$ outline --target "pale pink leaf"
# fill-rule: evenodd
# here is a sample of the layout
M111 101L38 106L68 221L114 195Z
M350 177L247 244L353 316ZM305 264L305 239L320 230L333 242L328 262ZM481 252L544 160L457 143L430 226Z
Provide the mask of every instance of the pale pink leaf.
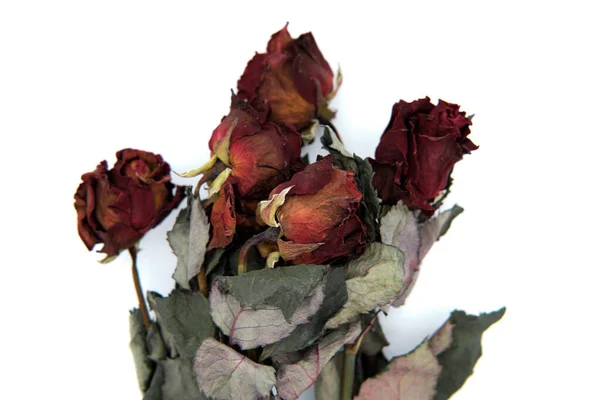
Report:
M442 369L430 348L428 341L424 341L421 345L407 355L393 359L390 363L386 371L372 378L366 380L361 386L359 394L353 400L431 400L435 394L437 381Z
M217 400L232 400L261 399L268 396L276 381L274 368L256 363L229 347L212 338L207 338L198 349L194 361L194 370L198 386L206 395Z
M358 323L352 325L341 328L328 334L317 344L312 347L302 354L300 359L292 357L272 357L277 369L277 382L276 384L279 395L286 400L297 400L302 393L315 383L322 369L329 361L345 344L354 342L361 332L361 325Z
M316 313L324 300L324 294L321 286L316 287L312 294L308 296L293 314L288 323L279 307L268 305L259 305L253 308L242 304L232 295L224 290L221 281L216 281L212 286L210 294L210 301L211 315L215 324L229 337L230 343L239 345L241 349L245 350L274 343L290 335L298 325L309 323L310 317Z

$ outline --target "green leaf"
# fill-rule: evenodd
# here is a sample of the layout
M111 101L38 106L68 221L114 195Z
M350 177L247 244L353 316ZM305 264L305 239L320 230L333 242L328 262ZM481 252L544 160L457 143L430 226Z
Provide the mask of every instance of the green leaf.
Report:
M292 315L289 321L285 318L282 310L276 306L263 304L251 307L247 304L240 303L238 299L232 295L222 280L217 280L211 288L210 299L211 314L214 322L229 338L230 344L237 344L244 350L274 343L290 335L298 325L309 323L309 318L317 312L323 302L324 296L323 285L317 286L304 300Z
M200 400L207 398L198 388L194 374L193 365L193 360L185 358L177 358L175 359L167 359L161 362L164 373L164 382L162 386L162 400Z
M199 198L194 198L192 194L188 194L188 206L180 212L177 218L172 230L167 233L167 239L173 251L177 258L177 265L173 277L180 286L185 289L190 289L189 282L194 277L199 274L204 261L207 246L209 239L209 232L210 226L206 215L203 209Z
M208 301L201 293L197 293L193 294L187 291L179 290L174 290L168 297L164 298L157 293L149 292L148 297L151 308L155 311L159 326L171 336L177 352L185 358L193 358L198 347L205 338L210 337L214 334L214 327L211 319Z
M135 309L130 312L129 320L131 341L129 346L133 356L139 387L142 392L146 391L150 384L150 382L155 366L154 362L149 358L149 350L146 341L146 331L140 310L139 309Z
M449 398L464 384L468 377L472 374L474 366L482 354L481 338L484 331L502 318L505 312L505 308L502 308L497 311L489 313L484 313L479 316L468 315L463 311L454 311L447 323L453 324L451 345L444 351L439 354L437 358L439 363L443 368L436 387L437 392L433 400L445 400Z
M150 385L147 391L144 393L143 400L163 400L162 390L162 386L164 383L164 373L162 365L158 364L155 369Z
M193 362L191 359L178 358L174 359L166 359L157 364L150 386L144 395L143 400L208 400L208 398L198 389L193 369Z
M354 171L358 188L363 196L358 213L361 220L367 229L367 234L368 242L373 242L378 240L379 234L379 201L375 190L372 185L373 169L368 161L359 157L355 154L350 154L329 127L325 125L325 130L321 139L323 146L332 156L334 165L341 169Z
M254 308L260 305L270 305L281 309L285 317L289 321L296 310L303 304L304 300L317 286L322 285L323 278L329 267L321 265L299 265L289 268L264 268L238 276L220 278L224 290L231 294L242 304L247 307Z
M272 388L275 384L275 370L271 367L258 364L227 346L212 338L207 338L198 349L194 362L194 371L197 377L197 383L200 389L207 395L217 400L234 400L257 399L269 396Z
M283 354L303 349L311 345L323 335L326 322L338 312L343 306L348 298L345 281L344 269L339 267L331 269L325 278L324 299L322 304L316 313L311 317L309 323L297 326L291 335L279 341L269 345L264 348L261 354L261 361L272 356Z
M342 385L344 358L344 352L338 352L322 369L315 383L315 394L316 400L340 400Z
M295 400L307 389L315 383L322 369L329 361L345 344L354 342L361 332L360 324L356 323L349 326L345 326L328 334L299 358L288 355L281 357L272 357L277 370L277 389L280 396L287 400Z
M350 262L346 267L346 284L348 292L348 299L341 311L327 322L326 328L332 329L356 319L360 314L368 312L378 307L389 305L398 296L398 292L403 288L403 269L404 255L398 248L380 243L371 243L361 257Z
M206 270L205 274L208 275L217 268L221 262L221 259L225 252L225 248L217 248L210 251L207 255L207 259L205 260Z

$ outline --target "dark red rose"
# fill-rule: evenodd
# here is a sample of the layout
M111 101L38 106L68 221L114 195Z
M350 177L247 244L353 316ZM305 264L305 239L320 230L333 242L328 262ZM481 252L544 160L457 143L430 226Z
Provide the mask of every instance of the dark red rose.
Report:
M224 163L230 170L226 183L232 187L225 191L219 190L219 197L228 196L218 205L213 206L211 218L220 221L227 220L231 224L231 208L235 203L235 213L232 215L238 226L251 226L255 223L254 219L257 202L268 198L270 191L281 183L287 181L296 172L305 167L300 157L302 142L300 134L291 126L279 125L267 119L269 111L267 106L257 110L247 104L247 102L234 97L229 115L224 118L215 130L209 142L210 149L219 159L215 167L218 168L219 163ZM231 242L232 234L225 234L225 230L214 228L211 244L214 247L222 247ZM223 204L231 205L227 210Z
M174 196L172 192L175 186L170 181L170 168L160 155L133 149L126 149L117 153L117 162L112 169L108 171L106 161L101 162L95 171L82 175L82 181L75 194L75 209L77 210L79 235L90 251L98 243L104 243L103 249L99 250L110 256L114 256L124 249L130 248L149 230L160 223L184 198L184 188L178 186Z
M366 230L358 216L357 212L362 196L356 185L353 172L333 168L330 155L308 166L301 172L294 175L291 180L280 185L272 191L269 201L262 202L259 208L260 218L267 224L281 227L281 235L278 244L281 257L292 264L323 264L351 254L360 254L364 251Z
M271 119L277 123L292 123L300 130L308 126L313 118L327 114L327 99L333 94L333 72L320 51L311 33L304 33L296 39L292 39L286 27L273 35L267 46L267 53L256 54L249 62L244 73L238 82L239 97L254 103L267 100L272 108Z
M461 160L463 156L478 148L467 136L469 135L471 122L464 112L459 112L459 106L441 101L435 107L427 96L426 98L408 103L402 100L393 106L391 119L377 147L374 160L369 159L375 171L373 185L385 204L395 204L401 199L410 209L421 209L427 218L434 213L433 201L448 186L450 173L455 163Z

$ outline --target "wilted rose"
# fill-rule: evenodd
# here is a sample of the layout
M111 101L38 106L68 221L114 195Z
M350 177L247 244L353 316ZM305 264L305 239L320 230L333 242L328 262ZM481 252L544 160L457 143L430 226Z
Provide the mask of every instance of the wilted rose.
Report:
M170 181L170 168L160 155L133 149L127 149L117 152L117 162L112 169L108 171L106 161L100 162L95 171L82 175L82 181L75 194L75 208L77 212L79 236L90 251L98 243L105 244L100 251L110 256L114 256L124 249L130 248L148 231L157 225L180 203L184 196L184 188L179 186L173 195L174 186Z
M328 156L308 166L302 171L293 176L291 180L280 185L272 191L269 201L262 202L258 210L261 218L267 225L280 226L281 231L278 246L281 257L292 264L323 264L351 254L360 254L364 251L366 230L358 216L357 212L362 196L356 185L353 172L333 168L331 157Z
M214 227L226 220L230 226L232 219L239 225L245 226L253 223L256 206L259 200L267 199L271 190L281 183L291 178L294 173L302 169L304 165L300 157L302 141L300 134L291 126L277 124L268 120L269 110L265 104L262 109L255 109L242 100L233 97L230 112L215 130L209 142L210 149L219 159L215 167L220 170L219 164L224 163L228 169L227 189L219 189L219 197L227 196L227 199L219 199L211 211L211 219ZM214 228L213 238L209 247L222 247L231 241L232 233L225 236L225 230ZM237 205L234 212L233 207Z
M431 216L434 211L433 201L449 184L449 176L454 164L466 154L478 148L467 136L469 135L471 122L464 112L459 112L459 106L440 100L435 107L427 96L426 98L408 103L402 100L393 106L391 119L377 147L374 160L369 159L375 171L373 185L385 204L396 204L400 199L411 209L421 209L425 216Z
M267 53L256 54L249 62L242 76L238 82L239 96L253 103L267 100L271 106L272 110L271 119L277 123L292 123L300 130L308 126L314 118L321 116L330 117L327 107L328 97L332 96L334 87L333 72L320 51L311 32L303 34L296 39L292 39L286 25L282 30L272 35L267 47Z

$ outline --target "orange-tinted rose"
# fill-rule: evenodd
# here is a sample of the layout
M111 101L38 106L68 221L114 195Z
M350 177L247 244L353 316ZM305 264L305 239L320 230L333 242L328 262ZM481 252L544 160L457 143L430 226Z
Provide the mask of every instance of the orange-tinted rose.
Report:
M356 185L353 172L333 168L331 157L328 156L308 166L301 172L294 175L291 180L280 185L272 191L270 198L272 203L278 194L283 202L274 213L274 220L269 217L272 207L262 207L261 218L267 223L275 221L281 227L281 237L278 243L281 256L287 261L293 264L309 263L316 264L327 263L351 254L360 254L364 251L366 230L357 214L362 196Z
M271 120L280 123L292 123L300 130L308 126L313 118L319 117L326 110L327 104L327 98L333 91L333 72L320 51L311 33L304 33L296 39L292 39L286 25L282 30L274 34L268 44L266 53L257 54L249 62L244 73L238 82L239 96L253 103L267 100L272 108Z
M160 223L184 198L184 187L177 186L174 196L172 191L175 186L170 181L170 168L160 155L133 149L126 149L117 153L117 162L112 169L108 171L106 161L101 162L95 171L82 175L82 181L75 194L75 207L77 211L79 236L90 251L96 243L104 243L103 249L99 250L110 256L117 255L120 251L131 247L149 230Z
M244 227L253 226L255 212L258 201L266 199L273 188L291 178L294 173L302 169L304 165L300 157L302 141L300 134L290 125L280 125L268 120L269 110L266 105L258 109L251 107L246 101L237 99L234 95L230 112L214 131L209 143L210 150L220 158L216 164L225 163L230 170L230 174L226 181L227 189L221 188L219 192L219 198L213 207L211 213L211 220L218 221L227 221L227 226L235 225ZM210 247L223 247L231 242L234 233L213 222L213 234Z

